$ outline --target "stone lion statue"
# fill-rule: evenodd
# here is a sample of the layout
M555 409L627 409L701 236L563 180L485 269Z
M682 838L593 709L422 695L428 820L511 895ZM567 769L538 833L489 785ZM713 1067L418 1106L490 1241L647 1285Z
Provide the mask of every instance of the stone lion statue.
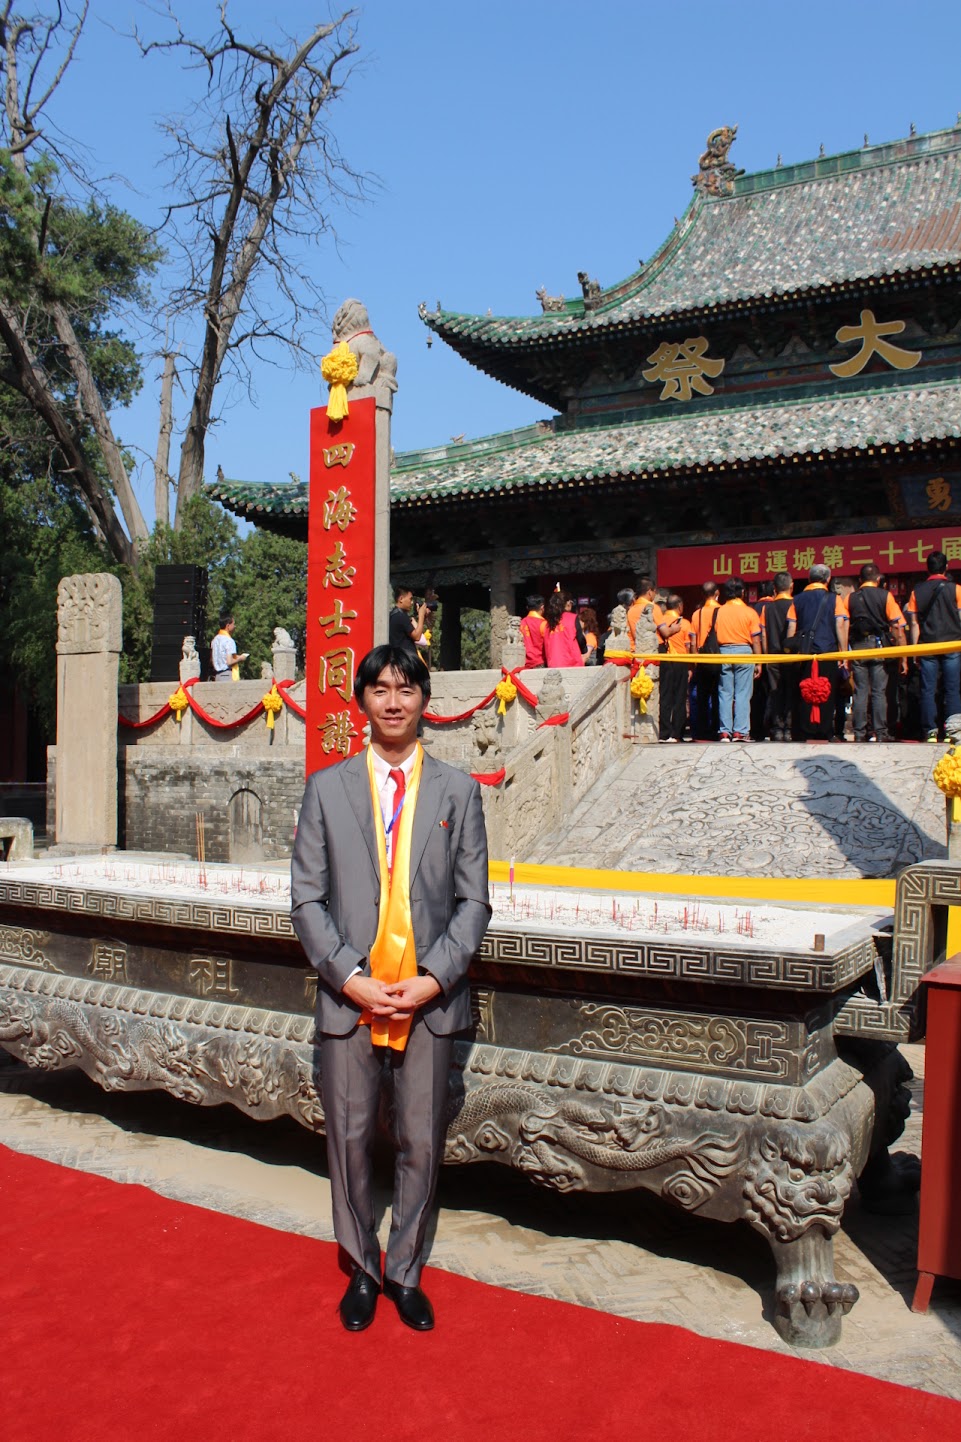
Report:
M273 632L273 648L278 649L295 650L295 644L288 631L282 627L276 626Z
M397 358L382 345L371 329L367 308L358 299L346 299L336 313L333 322L333 340L335 345L345 341L358 361L358 374L350 389L351 396L359 396L374 393L381 405L390 408L393 393L397 388Z

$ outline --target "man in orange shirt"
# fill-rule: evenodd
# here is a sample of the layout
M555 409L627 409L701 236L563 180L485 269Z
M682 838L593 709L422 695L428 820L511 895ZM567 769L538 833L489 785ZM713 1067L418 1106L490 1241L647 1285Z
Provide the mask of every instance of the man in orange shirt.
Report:
M853 722L856 740L864 743L871 739L867 722L868 703L870 698L872 726L878 743L894 739L888 731L887 694L889 674L895 663L871 658L869 652L891 644L893 632L895 645L905 645L905 620L891 592L879 587L880 571L875 563L867 563L860 569L860 586L845 601L849 619L849 640L855 689L853 703ZM903 659L903 670L907 672L907 658Z
M750 723L750 706L754 680L760 676L760 666L740 662L721 665L718 696L719 738L720 742L747 741ZM724 583L721 594L722 602L717 614L716 631L722 655L761 654L761 624L758 614L743 601L744 584L739 578L732 578Z
M947 558L944 552L934 551L927 559L927 579L914 587L907 605L911 644L945 641L961 641L961 587L951 582L946 572ZM937 686L939 676L942 684L944 720L961 710L961 650L938 655L919 657L922 735L930 742L938 742Z
M659 704L659 739L663 742L676 743L683 739L686 716L687 687L689 668L680 662L671 661L660 667ZM685 656L689 654L693 627L683 616L683 600L678 594L668 596L668 608L657 627L660 645L671 655Z
M714 664L706 664L695 668L694 716L692 720L692 731L698 741L712 741L717 739L719 667ZM701 649L710 631L712 620L719 607L718 586L714 581L705 581L702 586L703 602L693 613L691 620L694 635L693 648L695 653Z

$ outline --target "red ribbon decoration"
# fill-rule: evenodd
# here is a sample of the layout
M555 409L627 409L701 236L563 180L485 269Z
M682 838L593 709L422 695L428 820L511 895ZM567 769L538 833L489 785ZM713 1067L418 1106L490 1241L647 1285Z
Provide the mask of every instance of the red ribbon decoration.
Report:
M550 717L539 723L537 729L547 726L565 725L569 720L570 712L563 712Z
M226 722L220 721L209 715L192 696L190 688L197 684L199 678L193 678L182 683L190 708L201 720L217 729L233 729L255 718L263 713L263 706L261 700L248 712L238 718Z
M131 729L144 729L154 724L172 712L168 701L162 708L151 717L141 721L134 721L123 715L118 713L118 724Z
M449 724L468 719L492 701L496 694L496 689L475 705L465 712L449 716L441 716L427 711L423 712L423 719L433 724Z
M190 678L180 684L187 698L189 708L204 722L218 729L230 730L243 725L263 714L264 710L262 701L245 714L229 721L220 721L211 716L192 696L190 689L199 682L199 678ZM173 711L168 700L161 709L152 716L142 721L135 721L121 714L118 715L118 723L130 729L144 729L155 724ZM306 711L288 693L290 687L297 683L293 680L289 679L278 683L272 681L280 694L283 702L297 715L306 720Z
M284 703L297 715L306 721L307 714L306 709L302 707L289 696L288 692L290 687L297 683L292 679L273 683L279 692Z
M235 729L262 714L264 708L261 701L247 713L230 721L219 721L209 715L192 696L189 689L198 683L199 678L193 678L181 683L191 710L204 722L218 729ZM428 711L424 711L424 719L433 724L451 724L468 719L493 701L496 695L496 688L465 712L449 716L441 716ZM117 716L119 724L132 729L144 729L156 723L173 711L168 702L152 716L142 721L134 721L122 715ZM538 698L519 678L520 667L510 673L502 667L502 677L513 681L520 696L534 709L538 703ZM274 682L284 703L299 717L306 719L307 712L288 694L295 681ZM538 724L543 725L566 724L570 713L562 713ZM478 777L486 784L498 784L502 777L501 773L493 773L495 780Z
M434 724L451 724L468 719L491 702L496 697L496 688L465 712L449 716L441 716L428 711L423 712L424 720ZM519 672L527 668L521 666L510 672L501 666L502 678L512 680L519 694L533 709L538 705L538 697L519 679Z
M472 778L479 782L480 784L494 786L498 785L505 779L506 773L506 768L502 767L497 772L484 774L480 773L470 773Z

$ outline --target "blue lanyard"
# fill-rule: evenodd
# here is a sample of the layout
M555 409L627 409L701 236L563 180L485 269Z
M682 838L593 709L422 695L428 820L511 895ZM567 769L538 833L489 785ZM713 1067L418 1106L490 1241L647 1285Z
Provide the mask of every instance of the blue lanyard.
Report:
M389 837L403 809L407 793L406 787L389 823L385 829L385 839Z

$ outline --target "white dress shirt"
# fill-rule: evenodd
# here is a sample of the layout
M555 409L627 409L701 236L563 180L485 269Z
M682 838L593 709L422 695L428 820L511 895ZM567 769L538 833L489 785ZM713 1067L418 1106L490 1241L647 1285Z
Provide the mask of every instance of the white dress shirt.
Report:
M387 829L391 822L397 802L396 797L397 786L390 776L391 769L398 769L403 772L406 786L409 786L417 752L416 747L409 757L397 767L393 767L372 748L372 756L375 784L380 804L386 839L388 865L392 865L394 835L397 828L396 823L388 834Z

